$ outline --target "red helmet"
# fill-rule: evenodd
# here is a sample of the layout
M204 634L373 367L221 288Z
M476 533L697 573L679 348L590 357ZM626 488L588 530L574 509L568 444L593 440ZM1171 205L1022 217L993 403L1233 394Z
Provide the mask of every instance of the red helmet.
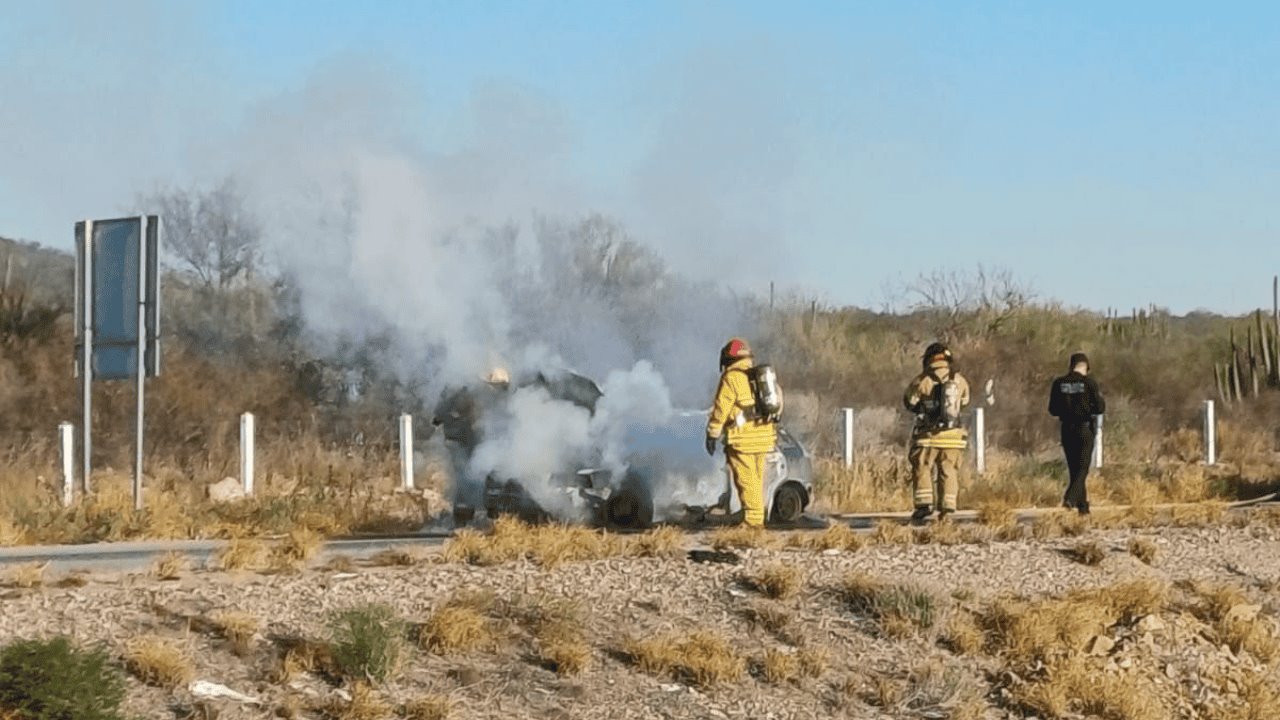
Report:
M720 356L720 367L724 368L740 359L752 357L752 352L747 342L740 338L733 338L722 348Z

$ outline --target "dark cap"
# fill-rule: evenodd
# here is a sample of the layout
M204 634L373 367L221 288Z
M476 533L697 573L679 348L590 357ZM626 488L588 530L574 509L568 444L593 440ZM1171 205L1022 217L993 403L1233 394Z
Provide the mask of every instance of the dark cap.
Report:
M1083 363L1087 366L1090 366L1089 360L1086 354L1082 352L1077 352L1071 355L1069 363L1069 369L1074 368L1078 363Z

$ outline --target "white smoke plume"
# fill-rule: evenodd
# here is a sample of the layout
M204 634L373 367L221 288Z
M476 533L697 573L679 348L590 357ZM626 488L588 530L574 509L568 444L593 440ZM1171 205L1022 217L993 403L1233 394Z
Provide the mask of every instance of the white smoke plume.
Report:
M518 379L573 370L601 382L603 395L593 414L538 387L515 387L479 421L483 440L466 463L455 462L459 493L474 502L484 477L518 480L547 511L571 512L551 476L584 467L607 468L616 480L624 477L636 456L630 445L638 438L652 444L665 438L668 451L678 454L686 444L701 454L701 436L666 432L677 407L707 407L715 384L717 351L727 337L744 333L744 308L721 288L688 280L608 218L578 209L572 178L557 167L564 131L549 114L535 108L536 123L516 123L510 114L530 111L530 100L487 92L477 100L477 129L491 134L448 156L429 153L409 142L414 113L392 79L368 73L355 83L348 68L264 106L230 147L243 148L227 169L242 183L261 223L270 261L297 286L306 323L316 338L391 336L393 371L438 395L476 384L496 365ZM687 477L715 474L715 463L703 454ZM676 473L665 471L644 481L658 484ZM652 451L644 467L660 467ZM550 138L541 143L532 127Z

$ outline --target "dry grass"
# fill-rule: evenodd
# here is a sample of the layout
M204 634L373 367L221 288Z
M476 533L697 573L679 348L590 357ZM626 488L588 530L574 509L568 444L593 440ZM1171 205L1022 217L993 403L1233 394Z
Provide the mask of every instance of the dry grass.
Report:
M761 527L742 525L736 525L728 527L718 528L711 533L709 537L710 543L715 550L746 549L757 549L775 547L777 543L777 537Z
M276 681L282 684L290 682L303 674L320 672L336 676L339 672L331 647L327 644L308 640L304 640L291 644L280 659L280 665L276 672Z
M1087 518L1072 510L1056 510L1037 517L1032 524L1032 533L1035 538L1041 540L1046 540L1064 537L1077 537L1083 534L1088 528L1088 522Z
M1145 564L1150 565L1154 563L1158 553L1158 548L1155 542L1148 538L1135 537L1130 540L1128 547L1129 553Z
M853 573L846 577L841 588L842 597L853 611L868 615L877 620L882 633L891 638L899 639L911 636L919 631L932 628L936 621L939 601L933 594L922 588L911 585L888 584L862 573Z
M859 549L865 544L865 539L850 526L837 521L819 533L805 535L799 534L792 536L790 545L807 548L816 551L838 550L843 551L855 551Z
M666 634L646 639L629 639L624 646L624 651L642 671L659 676L665 676L707 687L739 679L746 671L746 662L720 634L705 630L699 630L688 634Z
M0 516L0 547L23 545L27 542L26 532L21 528L3 516Z
M243 570L263 570L269 568L272 559L270 546L261 540L249 538L234 538L217 554L217 566L226 571Z
M1226 503L1215 501L1207 501L1186 505L1177 505L1170 509L1170 523L1176 527L1200 527L1221 525L1227 509Z
M1166 720L1171 716L1151 682L1140 675L1120 676L1103 672L1100 667L1091 665L1083 658L1076 658L1051 664L1043 679L1019 688L1014 694L1014 702L1031 712L1050 717L1067 717L1077 713L1106 720Z
M1208 716L1212 720L1271 720L1280 716L1280 691L1275 684L1262 677L1252 677L1245 682L1238 698L1233 698L1228 705L1218 708Z
M1108 550L1097 541L1091 540L1086 540L1077 543L1069 552L1069 555L1076 561L1082 564L1090 566L1096 566L1101 564L1108 554Z
M1025 535L1025 528L1018 523L1014 509L1006 502L998 500L992 500L984 503L978 507L977 514L978 523L982 526L990 529L994 537L1003 541L1021 540Z
M6 584L18 588L29 589L41 587L44 583L46 570L48 566L48 562L42 563L33 562L16 565L6 571L5 576Z
M922 544L932 544L950 546L973 543L975 537L969 530L950 520L946 520L933 523L920 532L916 541Z
M436 653L448 655L493 649L497 641L496 631L491 621L472 596L454 598L431 614L419 630L418 641L423 648Z
M151 570L151 575L158 580L167 581L179 579L183 573L189 569L189 561L185 554L177 552L169 552L157 559L153 564Z
M515 519L504 517L495 522L492 532L485 534L467 528L457 532L445 545L443 557L447 562L461 562L482 566L490 566L526 559L530 560L545 568L551 568L566 562L581 562L621 556L633 551L639 545L651 551L669 553L673 552L677 538L669 531L655 531L647 538L628 543L619 536L584 527L558 524L533 526Z
M629 554L638 557L647 557L672 559L682 557L686 549L686 538L684 533L678 528L670 526L662 526L629 538Z
M124 655L125 667L142 682L171 690L188 685L195 678L195 670L192 660L178 645L168 640L154 636L142 636L132 640L127 644Z
M557 599L539 597L520 601L507 608L507 614L515 616L527 629L536 641L538 655L545 666L561 675L577 675L589 668L593 655L591 647L583 631L584 623L580 606L574 602Z
M766 681L775 684L795 681L799 676L799 663L794 653L790 653L773 648L767 650L759 664L760 674Z
M982 651L986 643L986 637L976 618L969 612L955 612L951 617L942 636L942 640L954 653L964 656L976 655Z
M405 705L401 714L405 720L447 720L452 711L452 703L447 696L439 695L428 695L411 701Z
M217 612L210 616L209 620L211 624L221 636L231 642L235 653L240 656L247 656L252 650L255 637L261 629L261 623L259 619L250 614L242 612L225 610Z
M402 548L390 548L377 553L370 559L370 563L375 566L382 567L409 567L418 564L420 560L419 556L410 550Z
M794 597L802 587L803 581L800 571L793 566L778 564L773 564L762 568L756 573L747 579L747 582L759 592L768 598L782 600Z
M1189 589L1197 596L1191 607L1193 613L1212 628L1220 642L1227 644L1234 653L1247 652L1259 660L1268 663L1280 657L1280 640L1277 639L1274 626L1267 618L1260 616L1261 606L1251 604L1247 595L1238 587L1224 583L1199 582L1190 584Z
M869 693L864 694L864 701L898 717L976 718L982 705L979 684L962 669L935 658L916 665L903 680L879 676L874 679Z
M1137 580L1096 589L1072 592L1063 597L1034 601L1012 598L1001 598L991 603L981 620L987 639L996 645L990 649L1001 652L1017 666L1028 666L1056 662L1082 650L1090 639L1100 634L1117 621L1131 622L1143 616L1158 613L1168 606L1171 591L1167 585L1153 580Z
M798 644L801 639L795 630L794 613L790 610L774 602L761 600L753 603L742 611L742 615L752 626L763 629L782 641L793 645Z
M394 716L394 708L381 697L374 688L363 682L359 682L352 686L350 693L351 697L350 701L334 698L325 709L325 715L335 720L387 720Z
M307 527L303 526L292 529L285 538L274 550L273 563L277 568L295 570L305 568L323 546L324 538L321 534Z
M872 543L880 545L909 545L915 543L915 532L908 526L892 520L885 519L877 523L870 537Z
M827 670L830 664L830 653L825 648L818 646L807 646L799 649L795 655L801 676L815 679L821 677Z

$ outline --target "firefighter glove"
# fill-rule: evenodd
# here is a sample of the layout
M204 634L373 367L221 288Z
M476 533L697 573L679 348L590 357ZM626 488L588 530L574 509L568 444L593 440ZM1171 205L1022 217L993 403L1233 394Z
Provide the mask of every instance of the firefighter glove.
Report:
M716 450L717 442L717 438L712 437L708 436L705 443L706 450L708 454L714 456Z

